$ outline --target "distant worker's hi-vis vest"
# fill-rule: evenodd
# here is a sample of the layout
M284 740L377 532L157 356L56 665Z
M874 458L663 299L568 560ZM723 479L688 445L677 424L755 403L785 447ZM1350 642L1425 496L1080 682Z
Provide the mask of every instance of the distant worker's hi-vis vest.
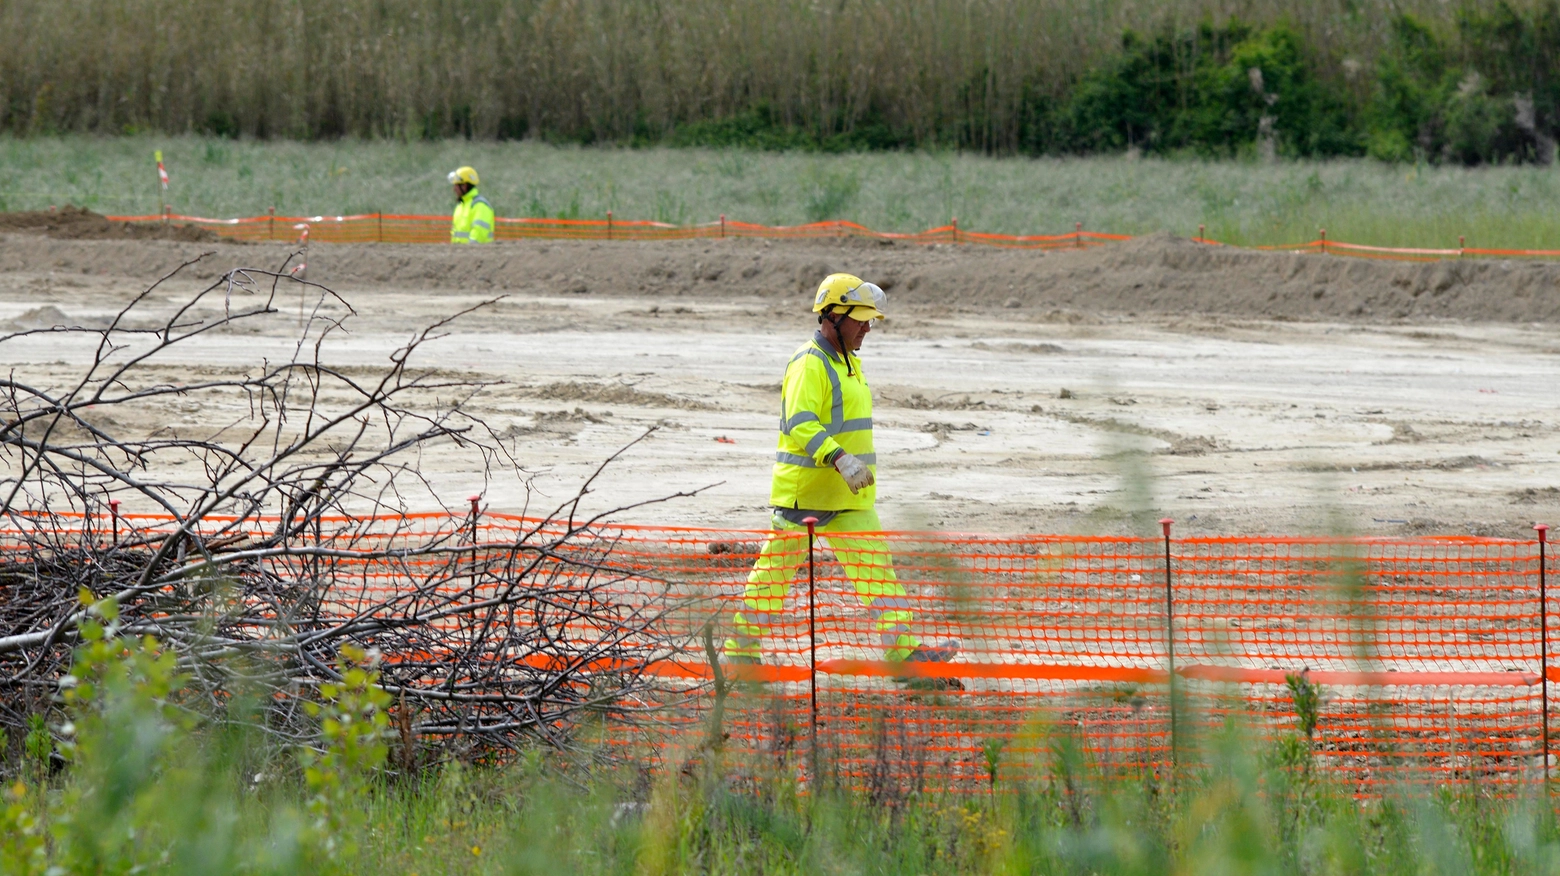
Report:
M495 214L493 208L486 199L479 194L477 188L472 188L461 199L454 211L452 220L451 243L491 243L494 238Z
M772 481L771 504L778 507L825 511L836 511L871 508L875 504L876 487L871 485L852 495L844 480L827 461L838 448L859 458L877 474L873 441L871 393L857 357L849 354L849 365L819 334L799 348L788 364L783 382L780 430Z

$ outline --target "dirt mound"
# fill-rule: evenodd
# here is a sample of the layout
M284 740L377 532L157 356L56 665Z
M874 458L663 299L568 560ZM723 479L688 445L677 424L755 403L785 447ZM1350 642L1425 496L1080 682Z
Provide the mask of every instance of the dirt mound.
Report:
M581 284L593 295L664 295L686 301L739 294L794 298L809 294L825 274L842 269L876 281L888 291L891 305L909 305L924 313L973 309L1017 312L1016 316L1069 322L1089 313L1196 314L1257 318L1342 320L1369 322L1448 318L1496 322L1560 322L1560 264L1477 259L1422 263L1379 261L1319 254L1274 253L1204 245L1164 233L1083 251L1003 251L970 246L862 246L859 241L774 242L746 240L627 243L548 241L494 246L475 251L438 247L316 246L310 253L311 276L328 283L526 291L554 295L576 293Z
M1393 321L1427 317L1507 322L1553 321L1560 318L1560 264L1488 259L1401 262L1305 253L1275 253L1199 244L1161 232L1059 261L1070 264L1059 284L1073 284L1056 298L1066 304L1088 303L1111 310L1180 311L1283 318L1341 318L1364 321Z
M619 404L658 407L667 407L688 410L711 410L713 406L700 401L649 391L640 390L628 385L615 383L611 384L587 383L572 381L562 381L535 388L530 391L538 398L557 401L583 401L605 404Z
M57 307L52 305L45 305L40 307L32 308L6 323L4 327L11 330L20 331L47 329L72 325L69 316Z
M1011 251L969 246L864 245L861 241L712 240L648 242L530 241L475 247L315 243L309 251L309 278L348 292L387 286L421 290L580 297L660 297L669 302L649 311L652 317L707 300L730 302L734 296L772 298L784 309L799 305L826 273L845 270L880 283L901 313L935 317L985 311L1024 321L1081 322L1095 314L1156 315L1200 314L1221 317L1365 322L1406 322L1440 319L1519 323L1560 321L1560 264L1488 259L1451 260L1425 263L1379 261L1319 254L1273 253L1203 245L1162 233L1087 250ZM179 243L123 240L124 235L165 230L157 227L119 230L96 217L114 243L0 236L0 271L111 271L140 278L173 266L199 251ZM275 267L295 248L289 244L256 244L208 260L188 271L193 279L209 279L238 264ZM44 216L57 223L61 214L11 214L0 219L13 224L20 215ZM1013 354L1056 353L1048 349L1010 349Z
M128 239L137 240L166 240L186 242L214 242L220 239L213 231L188 224L179 224L110 222L106 217L84 208L68 205L56 211L44 211L0 213L0 232L40 233L57 239L78 240Z
M523 425L518 423L512 424L498 435L502 438L514 438L538 435L572 438L588 425L608 423L612 413L603 410L598 416L576 406L572 411L543 411L535 413L532 423Z
M0 321L0 330L19 332L30 332L73 329L94 329L103 328L109 325L110 320L102 316L93 316L85 317L73 316L51 304L32 308L8 321ZM125 327L133 327L127 322ZM136 329L144 326L135 325Z

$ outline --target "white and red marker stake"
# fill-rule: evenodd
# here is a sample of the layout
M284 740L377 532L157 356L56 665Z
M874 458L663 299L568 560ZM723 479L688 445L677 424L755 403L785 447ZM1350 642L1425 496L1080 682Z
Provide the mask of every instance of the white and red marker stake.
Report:
M168 214L166 207L166 196L169 186L169 177L164 166L162 150L156 150L154 154L157 167L159 182L159 215L163 217L165 222Z

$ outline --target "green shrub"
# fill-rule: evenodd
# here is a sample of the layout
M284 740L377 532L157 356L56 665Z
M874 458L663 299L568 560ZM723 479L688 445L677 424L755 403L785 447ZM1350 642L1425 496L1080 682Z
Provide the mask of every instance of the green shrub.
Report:
M1442 159L1469 165L1493 163L1530 158L1530 143L1514 122L1515 110L1510 96L1494 96L1489 93L1486 81L1475 71L1470 71L1444 105L1445 138L1441 151Z
M1492 153L1498 160L1552 160L1555 139L1560 138L1560 1L1544 0L1523 11L1504 0L1485 8L1471 5L1461 6L1457 18L1458 37L1468 71L1476 71L1486 85L1485 92L1499 105L1500 124L1495 132ZM1531 103L1531 118L1524 126L1513 103L1518 97Z
M257 722L237 695L224 711L238 720L225 724L203 721L192 703L183 702L183 678L172 652L154 639L129 636L119 631L117 609L113 601L94 602L83 592L82 601L92 615L79 626L82 643L61 686L65 720L54 730L69 761L64 772L53 778L37 773L5 790L0 798L0 874L78 873L263 874L352 872L361 840L375 831L367 816L381 785L376 779L386 754L388 695L378 687L375 661L362 651L344 647L337 681L320 685L321 701L308 710L319 719L319 750L305 747L303 776L255 772L255 763L286 764L267 750L280 747L274 738L251 729ZM35 727L26 744L28 760L46 759L54 735Z
M1425 159L1437 154L1442 135L1442 111L1456 76L1448 70L1448 50L1427 24L1411 15L1401 15L1394 21L1392 46L1381 56L1376 73L1376 90L1370 112L1369 152L1374 158L1389 161Z
M378 657L350 644L341 649L340 681L320 685L321 703L306 703L308 713L321 719L323 753L304 748L306 786L311 794L307 808L312 818L310 840L326 860L350 858L358 854L355 838L363 825L361 808L353 804L362 797L367 783L387 759L389 723L386 710L392 698L378 686Z
M25 782L17 782L4 791L4 799L0 806L0 871L11 876L42 876L48 869L46 838L37 812L38 806Z
M663 136L646 126L638 126L631 142L640 147L662 144L680 147L734 147L765 150L794 150L835 153L906 148L916 144L916 139L910 132L896 128L877 113L854 120L839 116L831 121L828 132L821 132L786 120L767 102L761 102L752 108L739 113L714 119L691 121L675 126Z
M1378 60L1373 98L1368 113L1368 149L1372 157L1389 161L1422 160L1470 165L1552 160L1555 138L1560 135L1560 5L1552 0L1523 13L1503 1L1484 11L1470 6L1459 10L1454 30L1439 34L1425 21L1405 13L1394 20L1390 45Z
M1192 32L1145 37L1130 31L1123 36L1121 53L1084 76L1063 105L1037 93L1031 93L1029 149L1036 152L1108 152L1132 148L1164 154L1190 151L1211 157L1232 156L1252 151L1266 132L1276 154L1297 157L1352 155L1363 152L1363 140L1356 132L1343 95L1318 78L1299 35L1284 25L1261 29L1233 20L1220 27L1206 22ZM1057 122L1039 121L1045 115L1059 115Z
M818 222L832 219L849 218L847 214L860 191L861 185L860 177L853 171L817 170L807 175L806 181L805 212L809 222Z

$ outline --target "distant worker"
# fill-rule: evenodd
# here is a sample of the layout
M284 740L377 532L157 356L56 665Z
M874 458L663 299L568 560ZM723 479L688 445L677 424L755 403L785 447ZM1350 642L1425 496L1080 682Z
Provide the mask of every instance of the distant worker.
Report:
M911 632L913 613L903 585L897 581L887 543L875 537L846 537L847 533L881 531L881 524L874 506L876 495L871 393L856 355L875 320L883 319L887 296L879 287L848 274L836 273L824 278L816 293L812 311L818 314L819 331L791 357L783 378L778 448L772 472L772 533L751 570L741 606L733 618L734 635L723 643L727 661L734 664L762 664L762 642L782 609L793 576L806 559L806 517L817 518L816 530L837 559L871 616L873 628L888 661L947 662L959 651L957 641L927 648ZM939 686L963 689L957 679L943 679Z
M471 166L463 166L449 173L447 179L453 187L457 202L452 219L451 243L492 243L494 238L495 214L491 205L478 191L479 179L476 171Z

